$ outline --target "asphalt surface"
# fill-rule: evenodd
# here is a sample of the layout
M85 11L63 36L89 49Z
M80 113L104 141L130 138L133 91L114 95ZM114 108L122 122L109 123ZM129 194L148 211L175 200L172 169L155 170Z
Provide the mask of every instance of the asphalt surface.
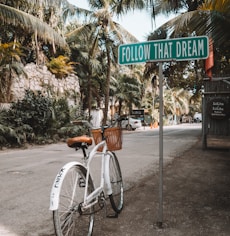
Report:
M183 153L176 156L173 161L164 166L163 191L163 216L161 219L162 227L159 227L159 175L151 173L136 184L135 187L129 190L125 194L125 207L117 219L110 220L106 218L96 223L94 233L101 236L230 236L230 192L229 188L230 184L230 142L226 148L226 143L216 142L210 149L203 150L200 138L194 145Z
M66 163L76 159L80 161L81 154L69 148L64 144L53 144L53 145L34 147L24 150L6 150L0 152L0 175L1 179L0 186L1 191L0 200L0 210L4 213L0 215L0 235L7 236L43 236L52 235L53 230L51 214L49 210L49 196L51 187L55 176L60 168ZM159 167L159 136L158 129L151 130L149 127L141 130L133 132L125 132L124 135L123 149L117 153L122 170L126 191L133 188L145 177L151 174L157 174ZM184 125L164 128L164 165L172 162L175 156L182 154L184 151L192 147L197 140L201 133L201 128L200 124ZM98 167L98 163L93 163L96 170ZM98 171L92 174L97 176Z

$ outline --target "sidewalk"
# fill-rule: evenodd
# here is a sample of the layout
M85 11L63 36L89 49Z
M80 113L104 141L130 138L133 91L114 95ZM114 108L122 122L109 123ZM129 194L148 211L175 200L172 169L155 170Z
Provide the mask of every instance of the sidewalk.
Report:
M173 162L164 168L163 224L163 228L159 229L156 225L158 218L158 209L159 195L158 191L159 185L157 176L152 175L145 178L141 181L132 189L125 193L125 206L123 211L117 219L110 219L106 218L99 223L96 220L94 235L107 236L141 236L139 235L150 236L156 235L169 236L230 236L230 150L218 149L210 149L203 151L201 147L201 140L199 142L181 156L175 158Z

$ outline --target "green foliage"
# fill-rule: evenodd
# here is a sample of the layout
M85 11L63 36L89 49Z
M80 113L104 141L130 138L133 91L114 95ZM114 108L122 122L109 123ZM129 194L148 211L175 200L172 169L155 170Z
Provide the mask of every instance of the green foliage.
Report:
M83 134L87 134L88 132L85 127L73 125L71 124L67 126L61 128L57 131L59 136L62 138L69 137L81 136Z
M74 69L73 65L76 63L72 62L69 62L69 58L61 55L56 58L52 58L52 60L48 63L47 64L48 69L52 72L51 73L55 74L56 77L60 79L67 77L69 74L74 73Z
M20 61L20 56L24 55L23 54L21 50L21 45L19 43L11 42L10 43L6 43L0 44L0 66L10 64L12 63L12 60L16 61Z
M114 93L116 99L119 103L119 109L118 113L121 114L121 110L123 105L126 105L129 109L129 113L130 115L133 105L136 107L140 107L141 105L140 103L142 95L141 90L141 84L138 79L134 76L125 74L121 74L123 75L117 77L117 79L112 81L111 85L111 93Z
M10 122L11 124L15 124L15 127L20 126L23 124L26 124L33 128L33 132L37 135L43 135L47 134L47 131L51 125L52 121L52 114L51 109L52 105L52 101L48 98L44 96L39 91L36 95L33 91L27 90L23 99L16 102L12 104L11 108L9 111Z
M57 126L60 127L64 126L65 125L70 122L70 112L68 104L66 99L62 98L59 99L54 101L53 104L53 111L54 111L53 115L53 119L57 122L58 122Z
M7 110L3 109L1 109L0 116L0 147L6 146L10 146L10 144L16 145L20 145L21 143L20 137L19 137L14 129L9 125L7 120L8 116L8 114Z
M14 129L11 128L3 125L1 123L0 125L0 147L5 145L6 147L8 143L8 142L16 144L21 144L20 139L14 130Z
M13 75L13 72L19 75L23 73L26 75L22 65L20 57L23 55L21 48L21 46L19 43L11 42L10 43L6 43L0 44L0 102L11 102L12 98L11 88Z
M78 135L86 134L88 132L82 127L77 127L70 123L70 111L66 99L62 98L54 100L45 96L40 92L34 92L27 90L23 99L12 104L9 110L1 110L0 117L0 147L22 146L26 143L32 143L41 144L50 143Z

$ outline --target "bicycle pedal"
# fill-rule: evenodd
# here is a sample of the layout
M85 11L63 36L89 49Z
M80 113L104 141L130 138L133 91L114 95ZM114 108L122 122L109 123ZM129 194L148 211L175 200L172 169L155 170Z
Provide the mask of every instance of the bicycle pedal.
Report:
M83 178L79 178L79 187L83 188L84 187L86 186L85 180Z
M101 209L106 205L106 202L104 198L100 198L98 202Z

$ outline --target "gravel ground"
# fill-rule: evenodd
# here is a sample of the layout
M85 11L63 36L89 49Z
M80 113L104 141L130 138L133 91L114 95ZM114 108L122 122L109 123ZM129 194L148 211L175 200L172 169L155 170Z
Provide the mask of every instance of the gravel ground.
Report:
M201 141L200 141L181 156L175 157L174 161L164 168L163 205L163 227L159 228L156 224L158 220L159 184L159 180L157 175L147 176L138 183L131 189L125 192L125 205L123 210L119 217L114 219L105 218L102 211L97 215L95 225L94 235L107 236L151 236L155 235L170 236L230 236L230 154L229 150L219 149L210 149L203 151L201 147Z

